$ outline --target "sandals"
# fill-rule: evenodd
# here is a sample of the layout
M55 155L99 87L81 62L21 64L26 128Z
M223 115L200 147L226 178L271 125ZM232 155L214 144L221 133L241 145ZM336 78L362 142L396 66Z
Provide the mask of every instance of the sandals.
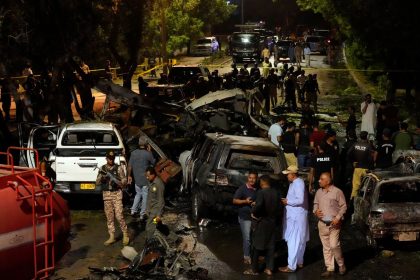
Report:
M292 273L296 271L291 269L287 266L283 267L280 267L279 270L280 272L287 273Z
M264 272L267 276L272 276L273 274L271 270L269 269L265 269Z
M255 276L260 274L256 272L255 273L252 269L248 269L244 271L243 274L246 275L254 275Z

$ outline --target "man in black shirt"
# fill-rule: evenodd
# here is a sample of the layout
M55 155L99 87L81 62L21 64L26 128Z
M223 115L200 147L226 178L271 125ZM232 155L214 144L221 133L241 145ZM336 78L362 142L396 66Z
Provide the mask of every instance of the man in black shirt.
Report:
M318 147L318 153L314 155L311 161L309 180L309 193L313 193L317 190L319 186L318 181L322 173L327 172L331 174L332 180L334 175L333 165L334 161L333 162L333 157L325 152L328 148L326 143L322 142Z
M246 184L238 188L235 193L233 199L233 204L238 206L238 219L240 226L242 234L243 240L243 258L245 264L251 264L250 249L250 244L251 222L251 204L255 201L256 197L256 184L258 176L257 171L250 171L248 175L247 182Z
M258 192L255 204L252 211L252 216L255 220L255 228L252 234L252 245L253 249L252 258L252 269L246 271L243 273L253 275L258 274L259 256L263 251L266 251L266 267L264 271L267 275L271 276L274 268L275 238L276 221L279 219L280 207L280 198L276 190L270 187L270 179L268 175L264 175L260 177L260 184L261 190Z
M374 155L376 166L376 168L381 168L381 169L390 167L393 163L392 160L392 156L395 149L395 145L391 139L390 140L391 134L391 133L390 129L386 128L384 128L382 134L382 138L383 140L378 144L377 149Z
M283 135L280 143L283 149L284 153L287 163L288 166L294 165L297 166L297 159L295 154L296 152L296 147L295 128L296 124L293 122L288 122L287 124L287 128Z
M354 164L355 168L353 172L352 187L351 199L355 197L360 187L360 183L362 176L366 174L367 170L373 169L373 165L374 161L373 158L374 150L371 144L368 140L368 131L361 131L360 136L360 140L351 147L348 152L348 159Z

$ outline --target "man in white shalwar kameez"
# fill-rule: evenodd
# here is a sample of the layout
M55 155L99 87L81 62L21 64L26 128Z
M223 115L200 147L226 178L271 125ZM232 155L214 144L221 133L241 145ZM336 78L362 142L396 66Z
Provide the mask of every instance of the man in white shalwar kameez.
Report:
M377 112L377 108L376 103L372 102L372 98L370 94L366 94L365 96L365 100L361 105L362 120L361 123L361 131L367 131L369 136L368 135L368 139L370 139L375 136L376 122Z
M280 267L278 271L285 272L294 272L297 267L303 267L303 259L306 246L306 243L309 239L308 208L308 195L305 186L304 181L298 177L298 168L292 165L282 172L287 175L287 177L290 183L287 197L282 199L282 203L285 205L285 209L283 225L283 237L287 243L288 249L288 266Z

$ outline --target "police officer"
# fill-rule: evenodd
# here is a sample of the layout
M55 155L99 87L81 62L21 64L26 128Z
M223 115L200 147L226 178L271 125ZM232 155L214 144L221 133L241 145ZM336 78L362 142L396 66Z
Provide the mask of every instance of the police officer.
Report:
M122 200L123 196L122 189L126 184L126 177L123 168L119 165L115 163L115 152L111 150L106 153L106 159L107 163L100 168L96 181L96 185L100 187L103 191L104 209L107 221L107 225L109 234L109 239L104 242L104 245L107 246L115 242L115 237L114 214L115 212L115 217L119 223L123 236L123 244L124 246L128 245L129 241L128 229L123 214L123 205Z
M373 157L374 152L374 148L368 140L368 131L360 131L360 140L351 147L348 152L348 157L351 162L353 162L355 169L354 167L352 182L352 187L351 200L356 196L358 191L360 187L360 181L362 176L366 174L366 170L373 169L374 158Z
M164 199L164 191L165 187L163 182L157 175L156 170L152 167L148 167L146 170L146 177L149 182L149 191L147 199L147 215L148 219L146 225L146 237L151 238L155 232L157 223L161 222L161 218L163 211L165 202Z
M333 158L330 154L326 153L327 148L327 144L323 141L317 148L317 153L313 157L311 161L309 180L309 190L311 193L315 193L319 186L318 182L321 174L327 172L331 174L331 178L333 178L334 171L333 166L334 168L334 162Z

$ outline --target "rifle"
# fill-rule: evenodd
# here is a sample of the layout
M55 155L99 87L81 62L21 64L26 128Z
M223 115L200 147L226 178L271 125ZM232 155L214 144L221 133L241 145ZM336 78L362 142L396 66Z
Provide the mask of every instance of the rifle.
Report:
M104 170L103 168L99 168L99 172L102 174L107 175L104 177L108 177L111 181L112 182L116 184L121 187L122 185L122 184L121 180L108 171Z

